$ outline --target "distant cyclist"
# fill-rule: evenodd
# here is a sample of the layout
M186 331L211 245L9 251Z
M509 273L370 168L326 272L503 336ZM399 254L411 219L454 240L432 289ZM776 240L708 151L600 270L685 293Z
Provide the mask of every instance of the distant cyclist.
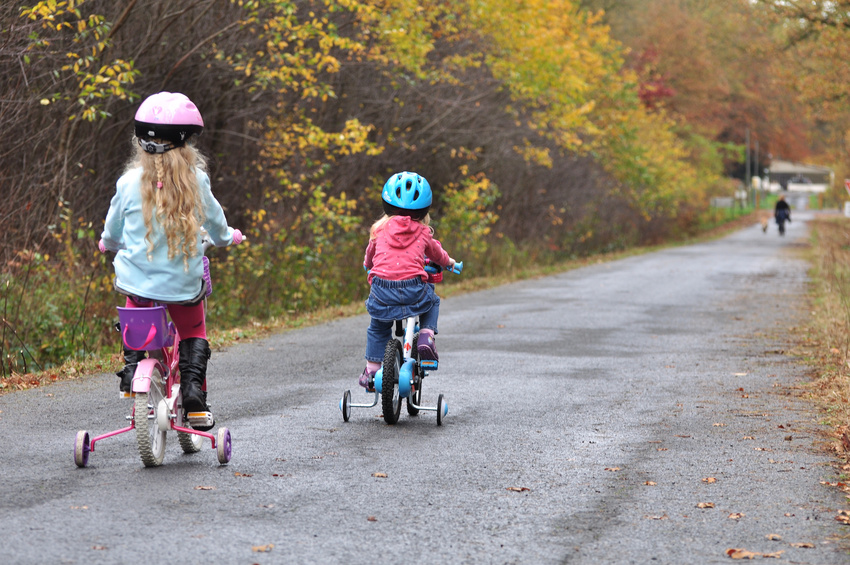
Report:
M785 200L784 195L780 195L776 203L775 208L774 215L776 223L777 223L780 235L784 235L785 231L785 222L791 222L790 206Z

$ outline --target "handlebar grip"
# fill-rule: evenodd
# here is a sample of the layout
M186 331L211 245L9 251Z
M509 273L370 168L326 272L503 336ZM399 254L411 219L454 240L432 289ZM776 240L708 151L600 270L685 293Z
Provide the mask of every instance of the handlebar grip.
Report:
M456 274L461 274L461 273L463 269L463 262L461 261L459 262L454 262L456 263L452 266L451 271Z

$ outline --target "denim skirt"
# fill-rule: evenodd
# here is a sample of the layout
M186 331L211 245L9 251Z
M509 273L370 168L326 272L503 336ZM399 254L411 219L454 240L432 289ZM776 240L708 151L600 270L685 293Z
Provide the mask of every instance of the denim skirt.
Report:
M373 276L370 294L365 303L370 316L375 319L385 321L401 320L408 317L421 315L431 310L434 305L439 303L439 299L435 293L433 284L427 283L419 277L400 281L389 281Z

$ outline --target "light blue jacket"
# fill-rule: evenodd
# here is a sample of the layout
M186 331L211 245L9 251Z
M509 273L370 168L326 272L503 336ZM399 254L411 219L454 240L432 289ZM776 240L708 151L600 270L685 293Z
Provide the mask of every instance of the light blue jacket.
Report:
M137 168L124 173L116 184L116 194L112 199L106 218L102 238L107 249L117 252L113 263L116 276L116 287L127 294L164 302L184 302L198 297L201 292L203 271L201 235L198 236L198 254L188 259L188 271L184 269L182 252L169 261L167 239L154 214L152 236L153 245L152 260L147 259L146 229L143 216L140 183L143 169ZM198 168L197 177L205 218L203 225L215 246L222 247L232 244L233 230L229 228L222 207L212 194L209 176Z

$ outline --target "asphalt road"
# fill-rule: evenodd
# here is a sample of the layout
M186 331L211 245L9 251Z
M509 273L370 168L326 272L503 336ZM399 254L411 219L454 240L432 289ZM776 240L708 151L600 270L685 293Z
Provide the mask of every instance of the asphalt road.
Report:
M230 465L220 466L208 443L200 453L184 456L172 434L162 468L142 468L131 433L98 442L87 469L75 467L71 447L78 428L98 434L123 426L130 405L116 397L117 378L106 374L0 397L0 556L2 563L145 563L166 561L240 564L311 563L727 563L729 548L780 555L779 563L850 563L839 537L848 530L833 518L847 503L840 491L821 483L838 480L811 408L799 398L807 369L784 352L802 315L807 266L793 251L806 242L805 213L797 213L785 239L752 226L718 241L674 248L443 300L438 341L442 368L425 379L424 400L432 404L442 391L450 408L441 428L431 412L386 426L378 408L355 410L349 423L343 423L337 401L348 387L359 402L369 397L357 388L368 320L362 315L214 352L210 368L211 397L219 422L232 430L234 454Z

